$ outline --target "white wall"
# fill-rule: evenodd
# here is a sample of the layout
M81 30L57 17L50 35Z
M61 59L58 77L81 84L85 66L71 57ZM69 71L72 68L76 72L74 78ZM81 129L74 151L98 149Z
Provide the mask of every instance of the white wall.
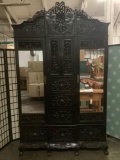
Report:
M35 51L35 55L37 56L34 56L34 61L43 61L43 51Z
M33 61L33 56L30 55L30 51L19 51L19 66L22 67L28 67L28 61Z

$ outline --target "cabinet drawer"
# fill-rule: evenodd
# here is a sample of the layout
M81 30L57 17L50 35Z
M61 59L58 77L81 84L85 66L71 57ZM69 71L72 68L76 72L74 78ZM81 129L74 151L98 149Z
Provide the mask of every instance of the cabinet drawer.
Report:
M60 124L63 123L61 124L75 123L77 120L77 115L76 117L77 113L77 110L69 109L58 109L54 110L50 110L49 113L49 122L53 124L57 124L55 123Z
M75 90L75 86L76 82L74 77L64 77L58 76L60 77L54 77L50 78L49 83L51 93L52 92L64 92L62 91L67 92L69 92L67 91L72 92Z
M76 126L58 126L60 127L56 126L50 126L49 129L49 138L51 142L75 142L76 140Z
M66 94L68 95L62 94L51 94L49 101L49 104L51 108L59 108L66 107L66 108L70 107L68 108L73 107L71 108L76 107L74 105L75 99L75 95L71 94Z
M80 141L104 141L106 138L106 129L105 125L94 125L90 124L92 125L79 125L79 133L78 131L79 135L78 136Z
M47 141L47 137L48 131L47 127L42 127L44 126L41 127L37 126L33 127L35 126L23 126L25 127L21 127L20 134L20 138L21 142L38 142L45 141L43 142Z

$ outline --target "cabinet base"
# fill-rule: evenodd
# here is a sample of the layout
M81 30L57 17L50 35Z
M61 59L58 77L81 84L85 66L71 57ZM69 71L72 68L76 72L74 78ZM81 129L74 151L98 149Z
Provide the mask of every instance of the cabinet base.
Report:
M50 151L53 150L67 150L74 149L72 150L78 151L84 149L99 149L104 151L104 153L109 153L107 152L108 146L106 142L88 142L82 141L84 142L72 143L46 143L48 142L44 143L20 143L20 145L18 149L19 149L20 153L21 153L26 150L37 150L41 149Z

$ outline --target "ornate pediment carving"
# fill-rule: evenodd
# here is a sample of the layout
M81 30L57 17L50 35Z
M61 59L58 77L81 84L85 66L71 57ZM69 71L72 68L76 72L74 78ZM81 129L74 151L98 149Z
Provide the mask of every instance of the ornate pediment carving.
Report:
M44 36L63 35L68 36L83 35L87 34L92 35L97 34L104 37L106 35L108 24L103 23L96 19L93 19L89 16L83 11L79 10L74 10L64 5L66 4L62 1L63 2L56 2L54 7L53 7L47 11L43 10L42 11L38 11L33 17L28 19L28 21L24 21L22 24L18 25L13 25L15 33L15 37L37 37Z

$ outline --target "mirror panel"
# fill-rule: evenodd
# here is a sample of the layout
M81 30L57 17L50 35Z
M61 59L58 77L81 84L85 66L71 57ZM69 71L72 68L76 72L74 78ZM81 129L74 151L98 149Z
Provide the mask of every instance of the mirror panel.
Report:
M33 50L29 51L19 51L19 64L20 76L21 100L22 113L45 113L44 96L44 78L43 61L43 51L36 51Z
M103 107L103 97L104 91L103 87L104 79L104 49L100 48L102 49L84 49L80 50L80 87L80 112L88 113L91 112L103 112L104 108Z

